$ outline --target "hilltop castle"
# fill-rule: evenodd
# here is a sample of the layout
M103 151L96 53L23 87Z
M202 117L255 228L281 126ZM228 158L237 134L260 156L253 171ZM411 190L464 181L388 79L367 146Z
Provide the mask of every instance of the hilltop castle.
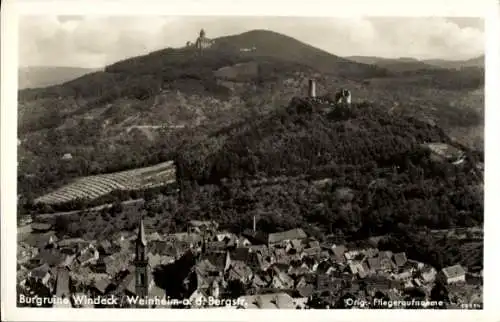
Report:
M195 42L195 43L188 41L186 45L188 47L193 47L200 52L201 52L205 49L212 47L214 41L208 38L207 39L204 29L200 29L199 35Z

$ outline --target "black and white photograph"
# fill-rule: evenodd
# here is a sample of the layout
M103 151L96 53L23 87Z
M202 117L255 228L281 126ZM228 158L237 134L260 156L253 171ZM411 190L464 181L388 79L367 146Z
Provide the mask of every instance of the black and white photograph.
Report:
M481 17L433 16L416 17L359 15L350 17L138 15L23 14L18 17L16 301L17 308L175 309L384 310L483 310L485 137L485 19Z

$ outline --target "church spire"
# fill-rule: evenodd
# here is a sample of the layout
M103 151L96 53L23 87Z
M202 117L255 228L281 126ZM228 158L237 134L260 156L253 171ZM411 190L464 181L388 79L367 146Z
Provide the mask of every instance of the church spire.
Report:
M135 267L135 289L136 295L141 298L145 298L148 294L149 290L149 266L146 247L146 238L143 219L141 215L136 242ZM141 307L141 305L138 306Z
M139 242L144 246L146 246L146 238L144 226L143 217L141 216L138 233L137 240Z

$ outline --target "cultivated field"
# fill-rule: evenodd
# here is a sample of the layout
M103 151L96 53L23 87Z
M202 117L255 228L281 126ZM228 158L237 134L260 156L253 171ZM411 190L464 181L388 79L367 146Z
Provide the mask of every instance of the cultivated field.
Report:
M124 171L100 175L90 176L77 179L71 183L40 197L35 200L36 203L42 203L50 205L63 203L79 199L92 200L110 193L116 190L135 190L155 187L175 182L175 167L172 160L152 166Z

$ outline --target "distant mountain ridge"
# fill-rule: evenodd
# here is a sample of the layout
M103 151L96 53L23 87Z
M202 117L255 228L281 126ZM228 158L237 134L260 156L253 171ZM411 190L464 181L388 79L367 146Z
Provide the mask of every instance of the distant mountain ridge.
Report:
M38 88L61 84L68 81L99 70L98 68L85 68L73 67L51 66L32 66L28 67L20 67L18 71L18 89L34 88Z
M484 68L484 54L482 56L466 60L458 60L456 61L440 59L419 60L415 58L402 57L398 58L388 58L373 56L349 56L344 58L360 63L374 65L387 69L393 72L398 72L413 71L421 69L457 69L471 67Z
M457 69L463 67L475 67L484 68L485 64L485 57L486 56L482 55L481 56L474 58L473 58L466 60L454 61L442 60L438 59L424 60L425 63L436 66L444 68L450 68Z

